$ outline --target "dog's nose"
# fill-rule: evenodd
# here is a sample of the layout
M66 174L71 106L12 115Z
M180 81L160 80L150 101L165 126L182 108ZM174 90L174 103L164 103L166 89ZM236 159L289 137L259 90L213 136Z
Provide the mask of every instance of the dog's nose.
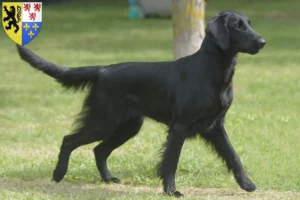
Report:
M260 47L260 48L264 47L266 43L266 42L262 37L261 40L260 38L258 42Z

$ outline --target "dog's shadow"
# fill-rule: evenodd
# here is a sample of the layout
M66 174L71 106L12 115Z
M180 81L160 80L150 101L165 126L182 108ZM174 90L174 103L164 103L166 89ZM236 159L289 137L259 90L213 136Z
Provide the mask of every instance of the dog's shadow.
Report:
M100 184L94 184L82 182L72 183L67 181L63 181L59 184L49 180L39 179L29 181L25 181L19 178L11 178L9 179L0 179L0 191L4 191L15 192L19 194L23 194L37 195L40 197L54 198L73 199L100 199L98 200L107 199L138 199L142 197L146 199L150 197L153 199L171 199L167 196L162 192L162 188L158 187L141 186L120 184L108 184L104 183ZM250 194L238 189L224 189L202 188L182 188L182 191L185 195L186 199L224 199L248 199L252 197L257 197L257 195L252 193ZM258 194L259 197L261 194Z
M105 199L119 199L120 196L139 196L144 195L148 196L159 195L163 195L162 189L158 187L155 188L146 186L136 186L129 183L125 180L121 180L121 184L113 184L115 183L108 184L102 181L96 170L85 169L75 170L70 169L63 180L59 183L54 182L52 179L52 174L54 165L48 163L48 165L44 164L41 165L37 168L31 168L27 167L20 170L11 170L7 169L1 180L0 178L0 191L13 191L19 193L33 193L37 192L43 196L52 197L61 195L67 199L80 199L80 197L84 197L84 199ZM131 170L123 172L118 171L115 173L126 179L123 174L130 174Z
M150 187L149 189L144 188L136 190L132 189L128 190L128 186L120 184L121 185L116 186L116 184L101 184L79 183L72 183L65 181L58 183L48 180L36 180L26 181L16 178L11 179L0 179L0 190L3 191L18 192L16 193L22 194L31 193L31 195L37 194L42 197L62 197L66 199L118 199L118 197L130 195L130 196L141 195L155 195L155 192L152 191ZM158 195L163 193L160 192L156 193Z
M114 172L122 176L118 177L122 179L121 184L108 184L102 181L96 170L82 169L73 171L73 170L68 171L67 176L59 184L51 180L52 172L52 165L46 165L44 166L40 166L38 172L31 168L26 168L20 171L10 170L5 173L7 178L0 179L0 191L16 192L22 194L30 193L48 197L62 197L65 199L90 199L119 199L122 197L127 197L133 199L144 197L150 197L154 199L170 199L163 192L162 188L159 186L149 186L133 185L127 182L124 174L134 174L133 171L127 170L124 172L118 171ZM244 199L245 198L250 198L257 195L253 194L247 193L237 188L236 189L208 188L190 188L180 187L185 196L189 199L197 199L201 198L212 197L217 199L222 198L231 198L231 197ZM144 178L155 178L150 175ZM87 181L84 177L89 177Z
M37 166L33 166L31 167L27 166L23 168L21 169L23 170L15 169L6 169L5 174L4 172L4 177L9 177L14 179L18 179L26 181L45 180L52 181L53 170L55 169L55 164L54 162L48 163L50 162L45 162ZM94 183L101 184L102 182L101 177L100 177L98 172L96 169L82 168L78 167L74 169L71 166L66 175L62 181L63 182L84 182L88 184L90 183Z

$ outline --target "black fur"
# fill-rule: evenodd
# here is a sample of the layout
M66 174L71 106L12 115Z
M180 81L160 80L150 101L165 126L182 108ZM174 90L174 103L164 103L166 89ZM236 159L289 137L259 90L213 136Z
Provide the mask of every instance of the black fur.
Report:
M164 191L169 195L179 196L183 195L175 189L175 174L182 146L185 140L198 134L215 149L218 154L225 162L229 170L232 171L238 184L246 191L254 191L256 187L250 180L244 171L240 160L229 140L224 127L225 115L233 100L232 79L234 72L238 52L255 54L264 46L265 42L251 27L248 18L241 13L233 12L223 12L214 17L206 27L206 35L200 49L194 54L171 62L132 62L116 64L108 66L99 66L72 68L61 67L43 60L24 47L17 45L21 58L36 68L53 77L66 88L80 89L85 87L89 88L89 93L84 103L83 110L77 120L79 125L73 134L64 137L57 165L53 175L54 180L58 182L62 180L67 171L70 154L77 147L97 141L102 141L94 150L97 166L102 178L107 182L119 182L118 178L112 177L107 168L106 160L112 151L123 144L138 133L143 123L143 117L149 117L167 125L169 129L167 140L162 155L162 160L159 165L158 174L163 179Z

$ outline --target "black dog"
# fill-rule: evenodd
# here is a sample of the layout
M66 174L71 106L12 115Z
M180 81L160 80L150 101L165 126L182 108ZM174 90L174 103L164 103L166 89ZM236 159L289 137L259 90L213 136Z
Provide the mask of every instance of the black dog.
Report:
M78 120L79 125L72 135L64 136L58 162L52 178L57 182L61 181L66 173L71 152L80 146L97 141L103 141L94 150L97 166L102 178L107 182L120 182L118 178L113 177L109 172L106 161L112 151L123 144L138 133L143 123L144 116L151 118L165 124L169 127L169 131L162 160L158 169L159 175L162 179L165 193L179 197L183 195L175 189L175 175L182 146L186 138L193 137L198 134L214 148L218 154L226 163L228 169L232 171L237 182L241 188L247 191L254 191L256 187L247 176L239 158L229 140L224 127L225 115L233 100L232 79L234 73L237 55L239 52L255 54L265 45L265 41L251 27L249 19L241 13L233 12L222 12L213 18L207 26L206 35L199 51L192 55L171 62L135 62L115 64L108 66L92 66L73 68L62 67L43 60L25 47L17 46L21 58L36 68L53 77L65 87L77 90L88 87L89 93L84 103L83 109Z

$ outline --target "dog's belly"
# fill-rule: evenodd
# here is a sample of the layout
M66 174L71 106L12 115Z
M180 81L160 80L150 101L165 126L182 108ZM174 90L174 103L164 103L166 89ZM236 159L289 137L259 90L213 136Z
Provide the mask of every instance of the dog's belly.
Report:
M131 102L132 107L131 108L141 115L148 117L154 120L164 124L170 126L175 123L178 123L186 125L191 133L194 132L204 132L212 128L215 123L225 117L227 111L230 106L232 98L231 95L223 95L211 93L206 93L202 96L191 96L191 98L187 98L186 102L179 101L179 103L175 104L174 101L172 102L164 95L157 96L144 93L143 95L139 94L133 94L127 95L127 99ZM224 105L224 100L220 97L226 97L226 102ZM154 90L149 94L154 93Z
M161 123L168 125L170 121L172 118L171 106L169 104L163 103L164 101L160 98L152 98L148 96L147 98L143 98L136 95L131 94L127 94L129 95L126 95L125 99L127 110L126 112L131 113L136 113L139 115L148 117L152 119Z
M136 108L141 115L146 116L152 119L165 124L169 126L175 123L181 123L189 127L189 131L192 135L194 131L195 132L203 132L210 128L224 113L224 108L219 104L215 104L206 110L207 111L194 109L186 113L179 114L176 112L174 107L168 106L161 104L162 105L155 104L155 106L151 105L146 105L141 103L136 106Z
M153 107L150 105L146 106L140 105L139 104L138 109L143 115L148 117L159 122L163 123L167 125L169 124L172 118L172 114L169 109L163 106L157 106Z

